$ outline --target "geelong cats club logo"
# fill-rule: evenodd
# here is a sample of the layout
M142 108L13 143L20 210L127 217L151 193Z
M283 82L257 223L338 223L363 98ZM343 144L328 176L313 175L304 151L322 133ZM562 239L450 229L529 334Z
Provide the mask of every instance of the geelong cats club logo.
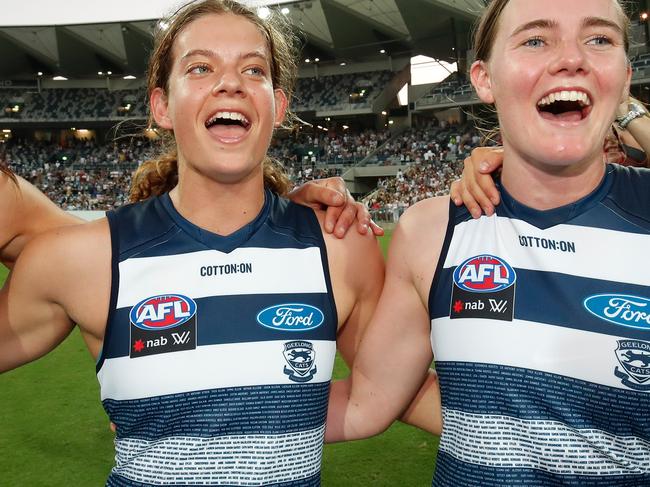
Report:
M197 305L191 298L178 294L166 294L149 297L136 304L131 310L129 315L131 324L130 354L131 358L170 352L193 349L196 347L196 317Z
M632 389L642 391L646 391L650 390L650 342L646 342L632 339L618 340L618 345L615 351L616 356L622 368L615 367L614 373L621 381L626 386Z
M284 345L283 356L290 367L284 366L284 373L289 376L289 379L295 382L307 382L312 379L317 370L315 363L315 353L312 342L298 340L287 342Z

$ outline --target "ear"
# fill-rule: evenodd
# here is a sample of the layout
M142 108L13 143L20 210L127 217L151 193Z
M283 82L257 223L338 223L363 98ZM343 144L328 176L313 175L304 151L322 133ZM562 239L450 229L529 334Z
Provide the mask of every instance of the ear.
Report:
M479 97L483 102L493 104L495 100L492 92L490 76L485 61L475 61L470 68L470 75L471 81Z
M629 99L630 95L630 88L631 82L632 70L630 62L626 62L626 81L623 90L621 98L620 103L626 102Z
M275 111L274 126L279 127L285 119L286 112L288 107L288 101L286 95L282 89L274 89Z
M158 126L164 129L172 130L173 126L172 122L168 115L168 105L167 98L162 88L158 87L152 91L150 98L150 105L153 117Z

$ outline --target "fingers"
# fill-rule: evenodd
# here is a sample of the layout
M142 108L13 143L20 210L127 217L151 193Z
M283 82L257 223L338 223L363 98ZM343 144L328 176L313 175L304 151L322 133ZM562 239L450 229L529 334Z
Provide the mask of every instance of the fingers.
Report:
M369 226L375 236L383 236L384 234L384 229L377 224L371 219L369 223Z
M349 229L355 222L357 219L357 214L359 209L364 206L360 203L356 203L350 196L339 215L333 232L336 237L343 238ZM366 232L367 230L367 224L366 226Z
M461 193L462 205L463 203L475 220L481 217L483 211L480 205L474 197L473 194L464 187Z
M109 425L110 430L114 433L116 432L116 425L112 422L110 422Z
M463 200L461 196L464 186L462 179L457 179L452 182L450 188L450 198L456 206L460 206L463 204Z
M317 180L307 182L293 189L286 197L296 203L316 208L339 206L345 203L344 190L343 192L338 189L339 184L332 181L332 186L328 186L330 180Z

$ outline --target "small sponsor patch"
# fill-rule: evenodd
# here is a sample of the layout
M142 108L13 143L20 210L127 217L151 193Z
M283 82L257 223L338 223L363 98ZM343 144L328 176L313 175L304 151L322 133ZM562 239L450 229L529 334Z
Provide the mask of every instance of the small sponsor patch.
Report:
M134 358L163 353L194 349L196 348L196 304L191 298L177 294L151 296L133 307L130 312L130 357Z
M583 302L583 306L591 313L601 319L617 325L639 329L650 330L650 299L642 297L616 294L600 294L587 297Z
M283 371L292 381L301 383L310 381L318 370L315 363L315 353L312 342L300 340L288 342L284 344L283 356L290 367L285 366Z
M303 331L315 329L323 323L324 319L324 315L321 310L311 305L295 303L270 306L264 309L258 313L256 318L259 324L267 328L284 331Z
M616 357L622 368L615 367L614 374L621 380L622 384L632 389L642 391L646 391L650 390L650 342L648 342L632 339L617 340L617 347L615 351Z
M496 256L484 254L467 259L455 269L453 276L452 298L450 308L450 319L467 318L482 318L509 321L513 319L516 276L514 269L504 260Z

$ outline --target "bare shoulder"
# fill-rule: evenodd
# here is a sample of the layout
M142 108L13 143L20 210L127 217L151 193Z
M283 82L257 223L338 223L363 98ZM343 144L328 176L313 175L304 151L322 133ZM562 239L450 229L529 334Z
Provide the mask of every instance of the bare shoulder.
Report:
M322 229L325 242L327 247L328 255L330 260L346 262L346 267L358 267L366 265L373 262L383 262L383 261L376 237L370 231L362 235L352 228L347 232L344 238L337 238L332 234L325 232L324 228L325 212L321 210L314 210Z
M413 250L441 245L444 240L444 238L449 217L449 196L425 199L408 208L399 221L393 236L393 240L390 245L396 244L405 245L415 248Z
M13 273L13 279L29 280L32 292L38 294L43 300L60 304L70 319L79 325L92 352L96 354L101 346L108 310L111 282L111 260L112 252L109 227L106 218L91 222L55 228L39 235L30 241L19 258Z
M428 293L438 262L446 234L449 217L449 197L437 197L424 200L412 206L402 215L393 234L389 251L387 267L387 276L410 282L415 286L424 302Z
M360 303L370 303L373 308L382 288L384 273L384 261L377 240L370 231L363 235L358 233L355 229L350 229L342 240L322 230L327 250L330 275L341 326ZM325 212L319 210L314 210L323 229Z
M25 248L25 259L34 260L41 260L51 262L53 266L67 273L81 266L94 266L98 260L111 256L110 232L106 217L92 222L55 227L36 236Z
M41 232L64 225L72 225L80 222L80 220L60 209L35 187L20 177L16 177L16 182L12 181L6 174L0 172L0 206L3 210L0 214L0 260L8 264L12 264L18 256L28 241Z

